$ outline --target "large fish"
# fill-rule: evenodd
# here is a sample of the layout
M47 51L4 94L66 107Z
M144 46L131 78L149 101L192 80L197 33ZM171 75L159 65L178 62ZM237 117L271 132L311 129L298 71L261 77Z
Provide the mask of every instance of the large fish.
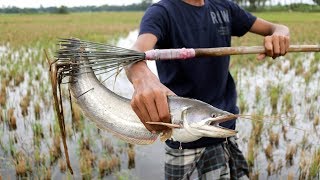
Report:
M135 144L152 144L160 134L154 134L147 130L136 114L135 114L130 105L130 99L127 99L116 94L107 88L99 81L90 67L85 68L79 68L79 71L70 77L70 82L69 86L73 96L77 103L89 120L93 121L100 129L113 133L114 135L127 142ZM219 123L236 118L236 115L223 111L208 104L198 100L174 96L168 96L168 101L171 118L171 124L161 124L171 127L172 131L169 138L173 138L175 141L184 142L191 142L203 137L224 138L236 135L236 131L234 130L224 128L219 126Z

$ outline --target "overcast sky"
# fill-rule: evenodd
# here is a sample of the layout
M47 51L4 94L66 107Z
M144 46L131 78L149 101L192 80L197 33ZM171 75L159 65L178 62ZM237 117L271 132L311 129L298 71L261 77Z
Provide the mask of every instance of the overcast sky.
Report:
M37 8L41 5L44 7L56 6L60 6L62 5L70 7L79 6L95 5L97 6L106 4L113 5L126 5L134 3L139 3L143 0L80 0L30 0L0 0L0 7L3 7L14 6L22 8L29 7L33 7ZM278 2L286 3L286 4L290 2L295 2L312 3L312 0L271 0L272 4L276 4ZM160 0L158 0L153 0L153 2L156 2Z

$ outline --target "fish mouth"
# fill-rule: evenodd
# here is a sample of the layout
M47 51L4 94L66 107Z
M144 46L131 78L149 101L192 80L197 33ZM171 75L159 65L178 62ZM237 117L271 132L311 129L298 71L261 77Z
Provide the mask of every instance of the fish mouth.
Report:
M207 118L197 123L194 123L186 126L189 126L189 132L195 135L200 136L210 137L217 138L225 138L229 137L234 136L237 134L237 131L235 130L220 126L220 122L221 123L233 120L237 118L237 116L232 114L228 114L226 115L222 115L220 116Z

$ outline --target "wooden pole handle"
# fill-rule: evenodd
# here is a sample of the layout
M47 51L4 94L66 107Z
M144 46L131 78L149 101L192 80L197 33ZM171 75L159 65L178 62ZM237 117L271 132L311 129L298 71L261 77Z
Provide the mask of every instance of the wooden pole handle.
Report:
M201 48L195 49L195 57L201 57L220 56L232 55L251 54L256 54L265 53L265 49L264 46L252 46L248 47L231 47L211 48ZM290 45L288 52L320 52L320 45Z

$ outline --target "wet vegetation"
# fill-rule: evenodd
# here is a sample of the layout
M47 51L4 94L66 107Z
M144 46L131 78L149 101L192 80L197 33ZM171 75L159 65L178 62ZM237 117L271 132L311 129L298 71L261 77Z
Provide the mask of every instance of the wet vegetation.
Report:
M48 77L48 67L42 49L47 49L52 58L56 48L56 40L60 37L77 37L84 39L114 44L120 36L124 36L131 30L137 29L143 12L115 12L113 13L89 13L58 15L47 14L37 15L0 15L1 32L0 41L0 151L1 176L11 178L37 178L41 179L60 178L71 178L65 160L59 127L53 107L52 94ZM297 53L287 55L276 60L268 58L264 61L256 61L254 56L233 56L231 63L231 73L235 77L239 94L238 104L242 114L246 114L251 120L239 119L237 127L239 131L239 145L247 158L250 167L251 179L266 178L264 177L294 179L319 178L320 162L319 124L320 118L320 53ZM94 178L135 179L128 169L135 168L136 147L111 137L108 133L100 131L83 116L79 107L73 102L71 111L68 101L68 92L66 84L63 89L65 108L67 141L71 160L71 164L75 172L75 177L87 179ZM320 42L320 13L272 13L256 13L257 16L276 22L282 22L291 28L291 38L292 44L315 44ZM263 39L252 34L242 38L234 38L233 45L260 45ZM156 158L154 161L163 161ZM162 166L158 169L163 171Z

